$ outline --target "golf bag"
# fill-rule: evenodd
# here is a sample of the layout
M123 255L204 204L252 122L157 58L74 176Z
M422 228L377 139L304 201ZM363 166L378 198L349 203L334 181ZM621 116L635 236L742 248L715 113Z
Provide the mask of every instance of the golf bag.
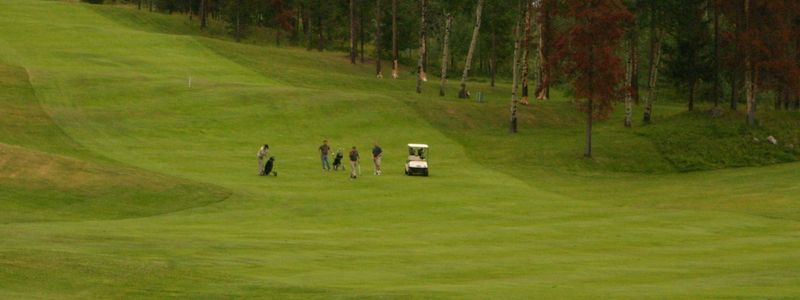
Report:
M272 175L277 176L277 172L275 172L273 171L274 165L274 157L270 157L268 161L266 162L262 175L267 176Z
M336 171L341 167L342 170L345 170L345 166L342 163L343 155L341 151L340 151L338 152L337 152L334 158L333 165L333 169Z

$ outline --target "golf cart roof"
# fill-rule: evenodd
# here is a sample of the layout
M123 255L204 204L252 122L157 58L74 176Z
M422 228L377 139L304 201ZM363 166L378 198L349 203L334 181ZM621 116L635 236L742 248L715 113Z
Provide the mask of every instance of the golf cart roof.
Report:
M408 144L408 147L413 148L428 148L428 145L426 144Z

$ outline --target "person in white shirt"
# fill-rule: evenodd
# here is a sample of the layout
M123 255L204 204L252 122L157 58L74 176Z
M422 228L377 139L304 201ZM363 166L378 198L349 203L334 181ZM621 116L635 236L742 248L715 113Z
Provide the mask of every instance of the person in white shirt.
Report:
M260 175L264 175L264 161L265 157L267 157L269 152L269 148L268 144L264 144L260 149L257 154L258 162L258 174Z

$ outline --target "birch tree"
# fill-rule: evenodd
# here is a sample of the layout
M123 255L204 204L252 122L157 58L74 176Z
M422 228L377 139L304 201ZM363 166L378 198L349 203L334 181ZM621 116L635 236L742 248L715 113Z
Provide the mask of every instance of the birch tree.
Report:
M417 78L416 93L422 93L422 83L425 79L424 71L423 66L423 62L424 54L426 50L425 38L426 30L426 23L425 19L426 11L426 0L420 0L420 42L419 55L417 67L418 75L417 73Z
M746 100L747 122L748 125L753 126L755 122L755 72L753 64L751 47L744 46L744 51L745 59L744 63L745 67L745 90ZM744 14L744 31L746 32L750 30L750 8L751 0L744 0L743 8Z
M652 119L653 102L656 100L657 94L657 86L662 50L661 39L662 41L663 32L660 26L660 11L657 0L650 0L648 7L650 32L649 33L649 61L648 82L647 93L645 97L643 120L646 123L650 123Z
M529 59L531 30L531 15L533 7L533 2L528 0L524 8L524 31L521 48L522 48L522 76L521 74L522 91L521 104L525 105L529 105L529 91L528 87L529 67Z
M451 29L452 20L452 16L449 14L445 14L445 27L443 41L443 45L441 67L441 76L439 96L445 96L446 81L448 68L449 54L449 37Z
M517 118L518 104L517 96L518 86L518 81L519 59L520 41L520 37L519 33L520 29L519 22L516 22L514 29L514 34L515 40L513 56L512 73L512 85L511 100L510 123L510 133L518 133L518 122Z
M625 109L624 126L630 128L632 125L633 88L631 79L633 71L634 65L634 59L636 47L634 45L638 42L630 39L628 43L628 54L626 63L625 82Z
M551 50L554 38L553 27L553 20L556 9L557 0L538 0L538 11L537 24L539 36L538 51L538 71L536 93L537 99L542 100L549 99L549 95L551 76Z
M375 50L376 72L376 78L383 78L382 72L381 57L381 12L381 0L376 0L375 15Z
M471 66L472 60L477 42L481 21L481 16L483 5L484 0L478 0L477 4L476 13L476 20L473 31L469 49L467 55L465 65L462 76L460 84L461 89L459 93L459 98L469 98L469 93L466 87L466 81L468 77L469 71Z
M398 52L398 43L397 38L398 38L397 15L397 0L392 0L392 78L396 80L399 76L399 72L398 67L399 67Z

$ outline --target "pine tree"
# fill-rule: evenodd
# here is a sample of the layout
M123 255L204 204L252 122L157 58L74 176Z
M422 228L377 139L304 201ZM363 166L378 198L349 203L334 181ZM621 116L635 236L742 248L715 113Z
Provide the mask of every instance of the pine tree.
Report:
M711 36L709 32L709 23L706 17L707 0L670 0L668 8L670 24L670 33L674 40L674 44L666 45L666 73L676 87L685 92L688 98L687 105L688 111L692 111L694 107L696 90L699 83L713 81L713 52Z

